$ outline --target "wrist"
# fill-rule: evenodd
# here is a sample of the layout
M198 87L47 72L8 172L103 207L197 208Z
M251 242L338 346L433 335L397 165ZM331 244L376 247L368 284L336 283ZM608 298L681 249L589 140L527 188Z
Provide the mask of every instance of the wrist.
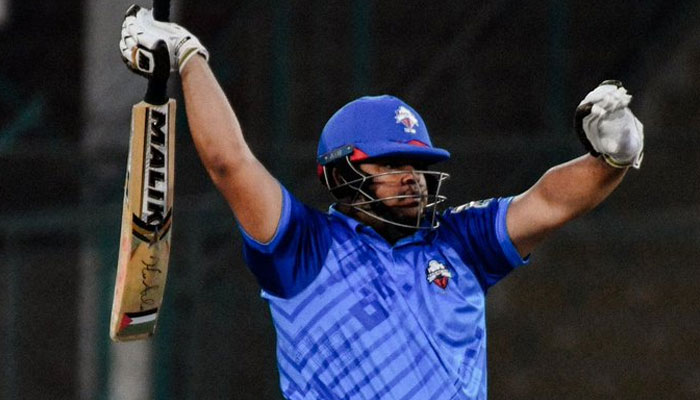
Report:
M608 174L615 176L619 174L626 174L629 169L631 165L624 166L617 164L609 162L604 155L594 156L588 154L588 156L598 168L602 171L607 171L607 175Z
M599 158L602 160L609 166L616 169L625 169L629 168L632 164L632 162L621 162L617 160L616 160L608 155L603 154Z
M179 58L178 64L178 69L181 74L192 59L196 59L200 62L208 63L208 54L205 49L192 47L184 50L182 55Z
M191 56L185 63L180 66L180 72L179 70L180 75L183 79L193 71L199 69L208 64L207 60L201 53L196 53Z

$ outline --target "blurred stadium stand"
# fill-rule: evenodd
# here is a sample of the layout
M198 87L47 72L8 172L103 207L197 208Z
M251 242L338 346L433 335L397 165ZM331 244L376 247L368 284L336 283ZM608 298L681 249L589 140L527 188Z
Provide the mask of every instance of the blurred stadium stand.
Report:
M453 176L446 190L452 205L476 199L516 194L528 188L547 168L583 153L570 127L574 107L589 90L606 78L620 78L635 97L632 107L647 128L646 160L599 209L563 229L532 256L532 265L512 274L490 292L488 304L490 399L700 399L700 297L698 293L700 248L700 134L700 3L693 1L632 0L575 2L570 0L526 1L499 0L423 2L413 1L175 1L174 15L209 47L213 67L238 114L253 150L275 175L301 199L324 210L331 200L315 178L314 154L321 127L337 108L359 95L389 93L403 98L421 112L437 144L453 153L443 168ZM171 268L160 327L153 340L131 348L135 358L117 360L130 345L110 345L108 333L131 105L139 100L146 82L128 73L119 59L117 43L125 0L40 2L0 0L8 19L0 27L0 274L0 399L126 399L141 382L148 399L280 399L275 358L274 334L266 305L240 257L240 237L229 210L208 179L192 146L179 93L175 217ZM141 360L142 379L119 376L120 363Z

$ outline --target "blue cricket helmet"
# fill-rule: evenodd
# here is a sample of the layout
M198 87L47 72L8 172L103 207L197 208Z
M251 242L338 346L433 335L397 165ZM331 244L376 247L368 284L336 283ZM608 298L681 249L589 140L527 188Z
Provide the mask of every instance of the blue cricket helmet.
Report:
M362 97L345 105L332 116L326 124L322 132L317 152L317 159L320 174L323 167L339 159L349 156L350 161L360 161L383 157L397 157L424 162L431 164L449 159L451 154L443 149L433 147L426 125L420 115L410 106L398 98L387 95Z

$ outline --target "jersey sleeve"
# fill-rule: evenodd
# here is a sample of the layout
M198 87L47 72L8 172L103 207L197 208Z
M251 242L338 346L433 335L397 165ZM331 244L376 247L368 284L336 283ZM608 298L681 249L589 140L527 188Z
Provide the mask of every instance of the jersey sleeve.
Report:
M265 244L254 239L239 225L244 240L243 251L244 259L260 285L266 292L282 298L290 298L300 292L310 284L318 274L330 247L330 238L328 220L326 215L305 205L295 198L282 186L283 198L282 211L276 232L271 240Z
M507 197L473 202L448 210L444 213L441 222L450 233L448 240L454 241L454 246L459 252L465 263L470 267L477 277L485 291L492 286L514 269L529 262L529 256L524 259L520 256L507 231L506 222L506 215L513 197Z

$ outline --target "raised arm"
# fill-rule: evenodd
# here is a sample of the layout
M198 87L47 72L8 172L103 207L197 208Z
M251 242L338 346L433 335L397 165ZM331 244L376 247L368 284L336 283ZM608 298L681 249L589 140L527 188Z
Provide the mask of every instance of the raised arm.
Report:
M514 198L511 204L506 219L507 227L510 237L522 257L527 255L552 232L569 221L591 210L605 199L621 182L627 170L614 168L601 159L587 154L578 158L550 169L530 189Z
M164 68L180 72L191 134L200 157L211 178L230 206L243 229L257 241L266 242L274 236L280 217L282 206L282 191L278 183L253 155L244 139L238 120L226 97L207 63L208 53L195 36L177 24L154 21L151 11L133 5L127 12L122 27L120 46L123 60L132 71L147 77ZM153 51L161 40L167 44L169 59L162 59Z
M265 242L273 237L279 221L282 205L282 193L278 182L254 156L246 143L238 120L225 95L204 58L195 56L181 71L181 76L189 125L195 146L204 165L211 178L230 206L239 222L248 234L258 241Z
M629 167L638 168L641 163L643 148L643 126L627 107L631 99L618 81L606 81L586 96L577 109L576 126L579 136L591 154L586 155L552 168L545 173L538 182L528 190L513 199L506 217L508 233L521 256L526 256L552 232L566 223L592 209L605 199L621 182Z

